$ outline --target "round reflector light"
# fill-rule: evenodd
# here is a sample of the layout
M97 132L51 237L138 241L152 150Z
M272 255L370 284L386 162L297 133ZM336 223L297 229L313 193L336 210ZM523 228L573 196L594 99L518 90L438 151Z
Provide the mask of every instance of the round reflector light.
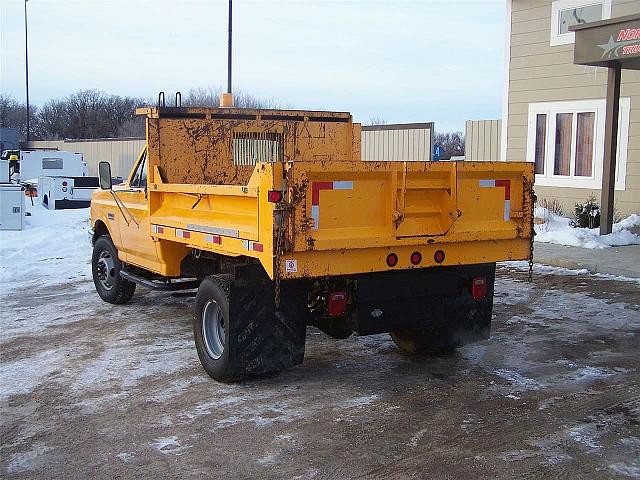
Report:
M387 255L386 262L389 267L394 267L397 265L398 261L398 257L395 253L391 253Z
M420 252L417 251L411 254L410 260L413 265L417 265L421 263L422 259L422 256Z
M282 201L283 199L283 193L282 191L270 190L272 191L268 191L268 201L272 203L278 203Z
M443 262L445 258L445 254L444 251L440 250L437 250L434 254L434 259L436 263L441 263Z

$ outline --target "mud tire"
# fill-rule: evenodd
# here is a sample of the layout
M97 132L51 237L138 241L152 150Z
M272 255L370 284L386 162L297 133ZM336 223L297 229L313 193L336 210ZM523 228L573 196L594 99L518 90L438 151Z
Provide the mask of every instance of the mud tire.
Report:
M208 375L218 381L226 383L236 382L252 376L275 373L302 362L304 355L305 323L295 315L296 308L290 308L284 301L279 311L275 310L272 283L235 280L232 275L214 275L203 279L196 297L193 325L195 343L201 363ZM220 304L225 319L224 348L221 358L215 359L208 354L203 336L202 317L205 305L211 299Z

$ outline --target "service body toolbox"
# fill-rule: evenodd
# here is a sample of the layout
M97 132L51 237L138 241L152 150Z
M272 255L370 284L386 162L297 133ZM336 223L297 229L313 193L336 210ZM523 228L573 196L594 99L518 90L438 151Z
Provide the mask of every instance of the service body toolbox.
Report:
M41 176L38 180L38 196L43 206L51 210L66 209L86 208L90 206L92 192L98 187L98 177L63 177Z

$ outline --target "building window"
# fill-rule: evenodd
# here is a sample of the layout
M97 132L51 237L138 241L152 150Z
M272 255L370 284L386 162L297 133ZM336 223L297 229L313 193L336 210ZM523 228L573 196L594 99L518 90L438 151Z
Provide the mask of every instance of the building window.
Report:
M585 188L601 189L603 156L604 152L604 130L606 103L604 99L593 100L539 103L529 105L527 160L535 164L536 184L546 186ZM620 99L618 151L616 166L616 189L624 191L625 183L630 105L629 97Z
M569 30L569 27L611 18L611 0L557 0L552 2L551 23L551 33L550 44L553 46L570 44L574 43L575 33Z
M580 112L577 116L576 150L575 159L575 166L574 175L577 176L591 177L593 169L593 154L595 146L594 142L595 126L595 112Z
M573 115L570 113L558 113L556 116L555 143L554 170L554 175L559 175L566 176L570 175L571 154L572 140L572 119Z
M535 152L535 174L544 174L545 155L546 147L546 138L547 114L536 114L536 129Z

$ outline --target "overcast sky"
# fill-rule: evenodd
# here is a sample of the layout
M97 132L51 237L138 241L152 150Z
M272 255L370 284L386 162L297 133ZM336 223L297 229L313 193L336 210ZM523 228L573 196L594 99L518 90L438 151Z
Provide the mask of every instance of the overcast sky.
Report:
M504 68L504 0L340 1L277 1L235 0L233 33L234 61L234 87L256 96L271 99L286 107L349 111L364 124L374 115L390 123L435 121L437 131L463 130L465 119L500 118ZM83 89L94 88L121 95L156 97L159 90L185 92L194 87L224 87L226 83L227 2L202 0L161 1L141 0L32 0L28 1L30 89L31 102L36 104ZM0 90L24 101L24 21L22 0L0 0Z

